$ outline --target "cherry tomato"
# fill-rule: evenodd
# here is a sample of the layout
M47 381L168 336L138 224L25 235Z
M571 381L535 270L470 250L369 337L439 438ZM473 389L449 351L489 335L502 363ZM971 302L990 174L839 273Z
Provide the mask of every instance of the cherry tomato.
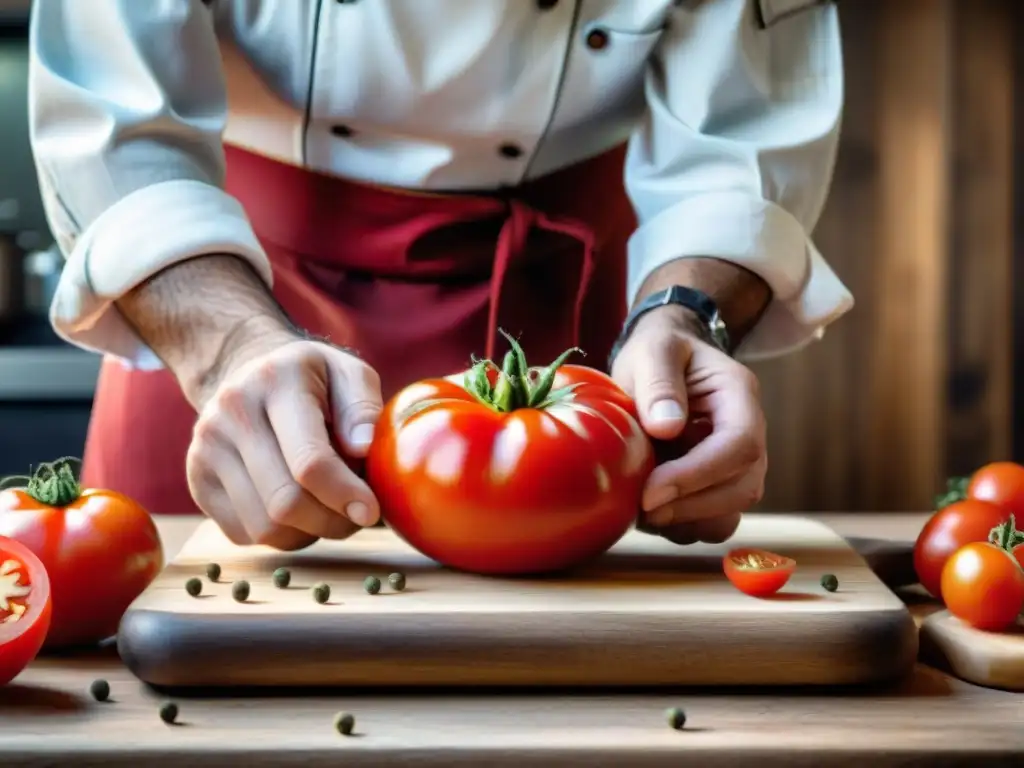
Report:
M463 375L417 382L400 391L385 405L367 460L367 478L381 505L382 516L395 531L420 552L445 565L470 572L508 575L563 570L599 555L613 545L636 519L644 483L653 466L653 448L639 425L634 403L607 375L585 366L563 365L566 354L546 368L530 368L517 344L510 339L512 347L501 369L488 361L479 362Z
M0 492L0 535L16 539L37 555L47 570L52 591L53 617L46 643L47 648L92 644L115 634L121 617L129 605L153 580L163 567L163 551L155 524L145 509L128 497L110 490L80 489L70 461L62 460L40 467L23 488L9 487Z
M5 685L15 678L34 659L41 649L50 626L52 605L49 579L42 563L29 549L18 542L4 537L0 537L0 685Z
M974 542L961 547L947 561L942 572L941 589L944 600L951 614L978 629L989 631L1004 630L1015 623L1024 606L1024 571L1012 555L996 545L984 542Z
M730 551L723 559L723 569L730 582L738 589L748 595L756 597L766 597L776 593L786 584L796 567L796 563L793 559L760 549L742 548Z
M994 462L979 468L971 477L966 491L968 497L991 502L997 504L1016 516L1019 520L1024 521L1024 466L1011 462Z
M962 546L969 543L987 541L993 528L1008 520L1010 513L1001 507L989 502L973 499L966 499L946 506L931 517L920 532L914 547L914 564L920 583L934 597L941 598L941 583L943 568L949 557Z

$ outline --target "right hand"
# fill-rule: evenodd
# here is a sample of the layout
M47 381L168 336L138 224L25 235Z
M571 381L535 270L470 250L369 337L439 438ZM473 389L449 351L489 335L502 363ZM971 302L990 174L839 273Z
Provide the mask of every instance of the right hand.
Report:
M367 484L357 476L334 447L355 460L366 456L383 403L378 373L354 355L321 342L293 338L231 366L202 405L186 460L187 479L194 501L237 545L260 544L283 550L301 549L319 538L340 539L377 522L380 516L378 502Z

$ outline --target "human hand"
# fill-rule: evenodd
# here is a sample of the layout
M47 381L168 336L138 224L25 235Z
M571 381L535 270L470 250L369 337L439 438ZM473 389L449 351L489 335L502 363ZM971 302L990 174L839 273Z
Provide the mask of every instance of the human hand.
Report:
M738 527L742 513L761 499L767 466L765 418L761 409L757 377L748 369L702 339L691 314L682 307L668 306L653 310L642 317L614 362L612 377L635 399L643 428L656 441L678 440L689 422L699 415L710 420L710 434L685 454L659 465L651 474L644 490L639 528L681 544L726 541Z
M288 336L264 343L259 353L249 352L246 359L233 361L202 404L185 464L190 490L198 506L237 544L262 544L286 551L306 547L318 538L341 539L379 520L379 504L367 484L357 476L335 448L337 444L349 459L364 459L372 439L374 425L383 407L378 373L354 355L325 343Z

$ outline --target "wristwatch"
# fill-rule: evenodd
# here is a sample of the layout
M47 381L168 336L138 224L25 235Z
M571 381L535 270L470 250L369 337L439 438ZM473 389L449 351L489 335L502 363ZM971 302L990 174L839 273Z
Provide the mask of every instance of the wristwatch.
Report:
M640 318L651 310L668 305L678 305L688 309L694 313L706 340L726 354L732 354L730 336L716 304L710 296L698 290L680 285L676 285L650 295L631 311L625 320L622 331L613 346L608 359L608 369L611 370L612 364L631 334Z

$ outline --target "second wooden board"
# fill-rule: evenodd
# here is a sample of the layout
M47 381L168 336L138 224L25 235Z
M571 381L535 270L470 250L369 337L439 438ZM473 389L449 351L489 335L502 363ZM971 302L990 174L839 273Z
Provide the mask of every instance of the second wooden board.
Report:
M1014 691L1024 691L1024 622L1019 619L1015 628L999 633L984 632L968 626L945 610L936 610L923 618L920 625L922 656L969 682L988 687Z
M301 552L284 553L260 547L242 548L231 544L211 521L203 524L160 576L129 609L122 623L118 646L126 665L145 682L162 686L283 685L698 685L852 684L884 680L907 672L917 656L917 631L909 612L841 537L822 524L800 517L750 514L728 544L681 546L632 531L605 556L568 577L539 579L485 578L449 571L417 553L386 529L370 529L344 542L320 542ZM782 592L767 600L740 594L724 577L720 560L728 548L757 546L796 558L799 568ZM270 576L279 566L290 569L292 580L288 589L276 589ZM248 580L252 592L245 603L232 600L232 581ZM311 597L311 585L328 582L332 597L322 606ZM205 594L191 598L183 586L193 575L203 578ZM385 584L380 594L370 595L362 587L366 575L377 575ZM406 591L391 592L386 579L394 571L406 575ZM818 582L825 572L838 577L839 591L826 593ZM219 563L223 576L214 584L204 577L209 562Z

